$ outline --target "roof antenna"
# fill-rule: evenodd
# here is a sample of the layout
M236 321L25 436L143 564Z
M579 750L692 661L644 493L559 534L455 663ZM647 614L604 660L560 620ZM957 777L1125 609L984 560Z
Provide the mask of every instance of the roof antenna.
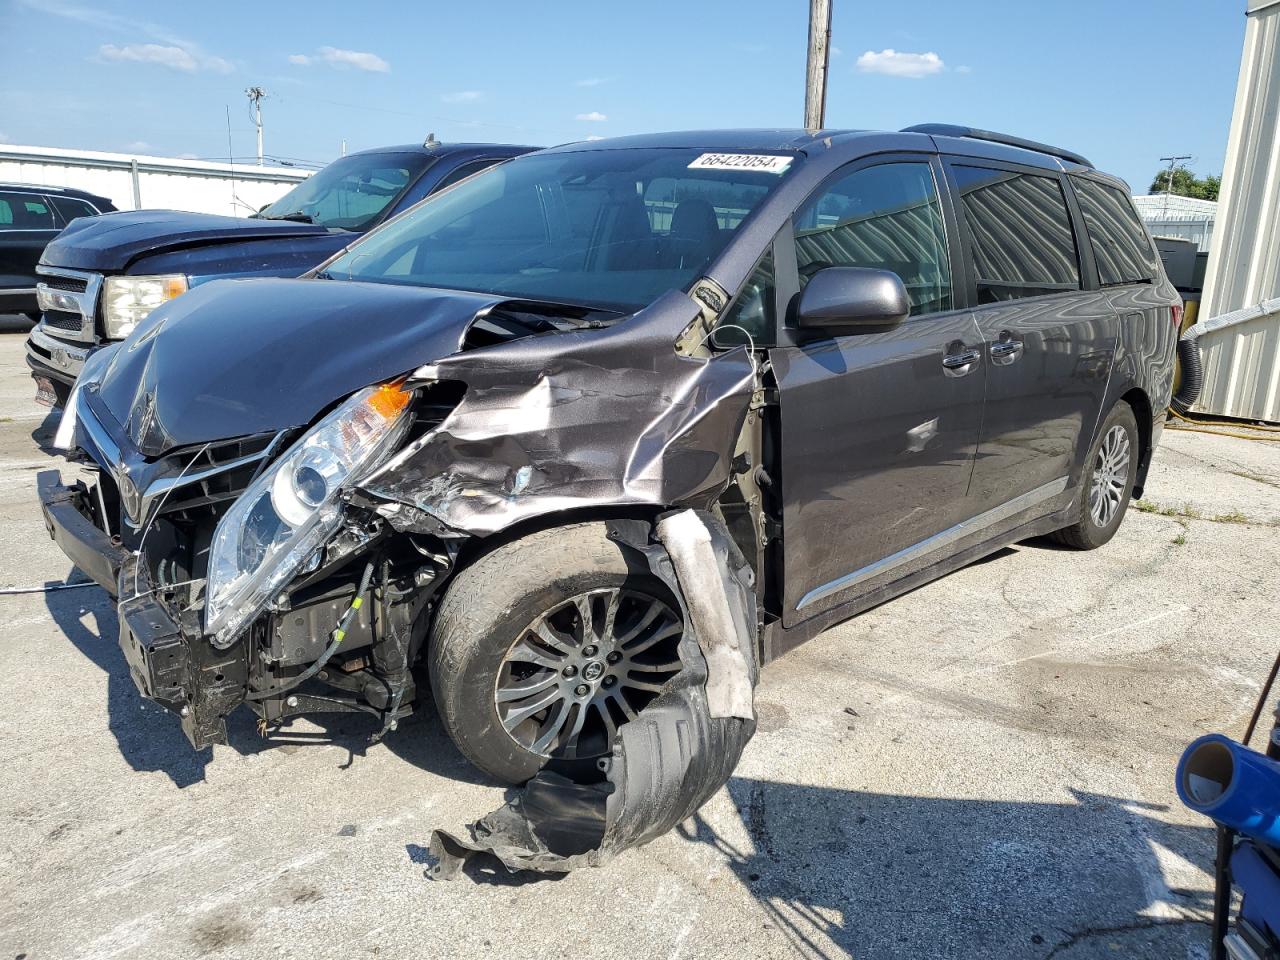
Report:
M422 145L428 149L435 149L440 145L438 140L436 138L434 132L430 132Z

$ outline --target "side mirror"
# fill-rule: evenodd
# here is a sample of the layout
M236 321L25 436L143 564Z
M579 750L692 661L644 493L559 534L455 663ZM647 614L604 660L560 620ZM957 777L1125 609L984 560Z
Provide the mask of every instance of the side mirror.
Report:
M910 314L910 300L901 278L891 271L858 267L826 267L814 274L803 289L796 310L796 324L802 329L842 330L853 333L860 330L887 329L900 324Z

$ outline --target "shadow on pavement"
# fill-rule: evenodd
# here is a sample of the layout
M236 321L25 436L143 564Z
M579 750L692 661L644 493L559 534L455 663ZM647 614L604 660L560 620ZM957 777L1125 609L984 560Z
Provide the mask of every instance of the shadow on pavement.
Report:
M204 779L206 766L213 760L213 750L193 751L175 715L139 696L118 643L118 622L115 603L103 590L92 587L81 590L54 590L44 594L48 611L58 626L77 649L108 676L107 701L108 724L123 757L135 771L159 771L166 774L181 789ZM273 749L293 750L310 745L338 745L349 752L343 768L350 768L370 748L370 737L381 728L381 720L364 714L318 714L286 725L265 738L258 734L256 717L242 706L227 719L228 745L243 756ZM491 783L468 764L444 732L431 707L428 685L420 683L418 688L427 699L418 706L418 713L401 722L397 730L387 734L382 744L403 760L440 776L471 783Z
M1150 815L1166 808L1073 789L1069 803L1039 803L909 797L735 778L726 786L743 824L731 838L719 834L700 813L678 829L688 839L710 844L728 858L731 869L764 908L765 924L781 931L801 956L1031 958L1105 956L1164 958L1186 954L1187 944L1207 944L1211 896L1205 891L1165 889L1155 847L1208 868L1214 845L1212 828L1171 825ZM1168 900L1174 906L1153 914L1153 897Z

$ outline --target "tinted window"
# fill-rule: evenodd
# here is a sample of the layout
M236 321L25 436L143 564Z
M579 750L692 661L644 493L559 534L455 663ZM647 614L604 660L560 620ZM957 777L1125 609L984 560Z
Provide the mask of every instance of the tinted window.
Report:
M42 198L26 194L0 193L0 228L17 230L22 229L54 229L56 225L51 208Z
M335 161L295 187L278 200L261 211L258 216L268 219L299 219L338 229L364 230L382 213L433 160L429 155L403 154L354 154Z
M1151 281L1157 274L1155 255L1147 235L1128 195L1121 190L1083 178L1073 178L1073 183L1088 233L1100 281L1104 285Z
M731 240L738 225L788 174L795 160L778 169L707 165L698 149L591 150L527 155L495 167L431 197L399 219L370 234L329 265L328 276L495 293L513 297L559 301L630 312L643 307L668 290L687 290Z
M903 280L911 300L913 316L952 309L952 289L944 230L935 183L928 162L889 163L862 169L842 177L810 198L794 218L796 250L801 286L822 267L853 266L891 270Z
M1079 289L1080 281L1077 252L1068 211L1061 185L1055 177L968 166L952 167L971 241L971 263L977 283L978 302L989 303Z
M748 337L756 346L773 345L775 329L775 305L774 268L772 245L764 254L743 286L736 300L717 325L715 343L724 346L748 343Z
M49 198L54 207L60 215L63 221L67 223L77 218L97 215L98 211L88 203L82 200L68 197L55 196Z
M433 192L441 191L473 174L489 167L499 161L496 157L462 164L444 177L442 181L434 188Z

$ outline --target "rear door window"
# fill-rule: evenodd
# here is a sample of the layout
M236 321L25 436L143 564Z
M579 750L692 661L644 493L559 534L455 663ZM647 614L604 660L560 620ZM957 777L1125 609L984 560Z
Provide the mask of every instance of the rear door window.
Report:
M1064 193L1058 177L1000 169L955 164L951 167L968 233L970 266L976 282L978 302L984 304L1081 289L1078 254Z
M1083 177L1073 177L1072 182L1084 219L1101 284L1105 286L1150 281L1158 275L1155 252L1129 197L1124 191Z
M64 223L69 223L73 220L82 217L96 216L99 212L88 203L76 198L55 196L48 198Z
M819 189L794 216L796 255L801 287L818 271L828 266L851 266L889 270L899 275L908 291L913 316L950 310L953 304L947 245L937 190L929 162L920 161L886 163L858 169Z
M7 193L0 193L0 229L11 230L24 230L54 229L57 225L51 208L43 198L27 194Z

